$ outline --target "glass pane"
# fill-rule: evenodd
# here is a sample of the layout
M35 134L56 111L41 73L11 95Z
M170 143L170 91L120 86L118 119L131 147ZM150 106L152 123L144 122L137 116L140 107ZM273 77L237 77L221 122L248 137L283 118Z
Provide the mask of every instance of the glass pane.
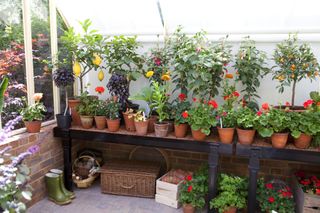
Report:
M0 81L5 76L9 76L9 86L5 94L4 101L4 108L0 118L3 126L10 120L14 118L18 115L21 108L24 107L25 103L22 99L27 97L26 78L25 65L24 44L22 14L22 5L21 0L2 0L0 3L0 64ZM23 123L21 122L14 128L19 128L23 127Z
M42 60L51 60L50 34L49 13L49 7L48 0L31 0L31 14L33 53L34 76L35 88L35 92L38 93L40 92L43 93L43 98L42 100L47 109L47 112L44 120L50 120L54 118L53 99L53 93L52 74L49 70L46 64Z
M58 47L59 57L59 61L63 61L64 58L67 58L67 51L61 43L61 37L64 33L65 30L67 30L67 27L58 11L57 12L57 24L58 42ZM63 112L64 112L66 105L65 88L60 88L60 111ZM68 97L74 96L73 95L73 87L67 87ZM72 66L70 63L70 70L72 70Z

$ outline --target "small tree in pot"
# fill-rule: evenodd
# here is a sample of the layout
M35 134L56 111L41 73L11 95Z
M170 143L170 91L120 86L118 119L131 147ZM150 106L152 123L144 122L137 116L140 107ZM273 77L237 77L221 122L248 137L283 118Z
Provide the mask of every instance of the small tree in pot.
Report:
M295 92L297 83L304 78L308 78L311 80L319 75L319 64L310 46L306 43L299 44L298 38L296 34L292 35L290 33L289 38L278 44L273 54L273 58L277 66L273 68L279 68L273 70L273 79L277 79L281 85L278 86L280 94L284 92L284 86L292 86L292 93L291 104L294 108L295 100Z
M121 110L124 111L128 108L138 108L130 102L128 101L129 93L129 86L131 81L134 81L141 75L143 63L143 59L137 52L139 45L136 40L136 36L134 37L126 37L121 35L119 36L114 36L111 40L106 43L105 50L107 66L109 70L109 73L113 75L108 82L107 87L111 95L119 97L119 102L121 106Z
M67 88L68 86L72 86L74 82L74 78L73 74L71 70L66 67L68 67L67 63L65 66L63 65L55 70L54 71L52 76L55 84L58 88L64 88L65 91L66 105L64 112L56 115L58 127L68 129L71 125L71 116L69 111L68 100L68 92Z
M243 97L246 102L248 102L248 105L255 107L253 108L258 108L257 101L256 103L256 98L259 98L257 91L260 85L260 79L267 74L270 70L266 66L266 53L257 49L255 45L255 42L248 37L246 37L244 41L241 42L239 51L236 55L236 58L234 67L237 71L237 76L236 81L240 81L245 88L240 92L245 94Z

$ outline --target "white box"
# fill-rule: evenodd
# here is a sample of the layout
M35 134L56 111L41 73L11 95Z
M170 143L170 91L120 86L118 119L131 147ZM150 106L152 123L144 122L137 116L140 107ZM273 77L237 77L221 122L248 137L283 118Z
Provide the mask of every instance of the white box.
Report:
M158 203L164 204L166 205L177 209L180 208L181 205L178 200L168 198L168 197L162 195L156 194L155 197L155 201Z
M163 177L165 177L168 173L157 179L156 184L156 194L164 196L172 200L178 200L179 198L179 192L182 186L184 180L182 180L177 184L170 183L162 181L161 181Z

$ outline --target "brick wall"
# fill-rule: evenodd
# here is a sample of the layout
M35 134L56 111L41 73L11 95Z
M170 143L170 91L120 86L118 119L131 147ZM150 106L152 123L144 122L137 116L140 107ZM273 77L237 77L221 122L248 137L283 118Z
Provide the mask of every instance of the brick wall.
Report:
M1 149L7 146L12 146L11 154L15 156L27 150L31 146L39 143L40 151L29 157L23 162L30 168L30 182L29 182L33 189L33 194L32 201L28 203L28 206L32 205L42 199L46 196L46 189L44 180L44 176L50 169L55 168L63 169L63 155L62 144L59 139L54 139L52 131L53 125L47 126L49 127L42 128L41 133L36 134L26 133L15 136L11 138L9 142L4 144L0 145L0 149Z
M320 166L315 164L309 164L290 161L268 160L260 160L260 176L270 176L268 175L283 177L291 177L292 171L299 170L304 170L309 171L316 174L320 174ZM195 170L201 165L207 163L208 155L204 153L192 152L166 149L165 152L168 156L169 162L172 168L179 168L189 170ZM103 156L105 160L112 159L128 159L130 153L134 148L136 146L130 145L109 143L93 142L95 143L83 141L81 142L75 142L75 144L82 144L77 146L82 149L87 148L97 149L103 152ZM249 161L247 158L243 158L234 156L220 156L219 163L219 171L244 176L248 176L248 165Z

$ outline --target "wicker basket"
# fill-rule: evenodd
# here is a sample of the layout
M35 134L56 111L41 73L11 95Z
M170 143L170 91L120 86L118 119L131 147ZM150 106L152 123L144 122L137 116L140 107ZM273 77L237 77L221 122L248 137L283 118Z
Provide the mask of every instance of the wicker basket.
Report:
M154 198L155 194L155 187L156 179L159 173L160 167L152 164L138 161L114 161L107 163L100 169L101 177L101 189L102 193L107 193L112 194L132 196Z
M99 175L99 173L96 173L96 170L92 171L93 167L99 168L97 170L100 168L100 165L98 161L92 157L90 156L83 155L75 160L75 161L72 168L73 173L72 176L73 181L77 186L79 188L87 188L91 186L91 185L94 181ZM82 165L79 166L79 162L80 162L85 159L89 160L93 162L94 162L90 168L87 167ZM79 178L80 176L80 180Z

